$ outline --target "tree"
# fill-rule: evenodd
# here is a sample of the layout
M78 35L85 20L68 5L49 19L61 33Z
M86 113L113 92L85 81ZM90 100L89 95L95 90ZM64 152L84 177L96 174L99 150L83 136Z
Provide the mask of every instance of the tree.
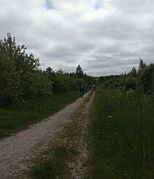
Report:
M26 54L25 49L26 51L26 47L22 44L21 46L16 44L15 37L12 37L11 34L7 34L7 37L3 39L5 40L0 40L0 104L4 106L5 105L6 106L13 105L21 101L22 101L22 99L26 97L30 97L30 95L37 95L42 93L46 93L51 90L52 85L43 73L39 72L39 60L35 58L33 54Z
M139 66L139 73L143 71L144 69L145 71L146 65L145 63L144 63L142 59L140 59Z
M51 69L53 68L49 67L47 69L46 67L46 72L50 74L54 71Z
M84 74L83 71L82 67L79 65L78 65L76 69L76 75L78 78L82 78Z
M154 92L154 64L149 64L151 65L146 66L146 68L143 73L140 74L139 79L139 83L143 88L145 93L150 93Z
M133 67L130 73L130 74L132 77L136 77L137 75L137 71L135 67Z
M16 42L15 37L12 37L10 33L8 33L7 36L8 37L3 39L5 40L0 40L0 53L4 55L8 60L13 61L14 64L16 68L16 71L27 71L27 69L30 70L37 69L39 65L39 60L34 58L34 55L32 53L29 55L25 53L26 47L23 45L17 45Z

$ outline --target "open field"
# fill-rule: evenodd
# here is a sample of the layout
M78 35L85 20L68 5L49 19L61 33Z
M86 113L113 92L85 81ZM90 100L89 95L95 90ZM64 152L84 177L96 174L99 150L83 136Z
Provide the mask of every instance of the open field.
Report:
M74 101L79 95L77 91L75 92L68 92L60 94L44 96L35 98L35 99L30 100L20 106L15 106L17 107L9 109L1 108L0 109L0 138L8 136L15 132L22 130L26 128L32 124L37 122L46 117L56 112L64 107L65 105L70 103Z
M141 96L123 94L120 92L115 90L113 91L98 90L96 93L96 97L94 103L92 111L92 126L90 131L91 137L91 159L90 157L91 165L90 178L101 179L109 179L132 178L140 178L149 179L154 178L154 112L154 96L143 95Z

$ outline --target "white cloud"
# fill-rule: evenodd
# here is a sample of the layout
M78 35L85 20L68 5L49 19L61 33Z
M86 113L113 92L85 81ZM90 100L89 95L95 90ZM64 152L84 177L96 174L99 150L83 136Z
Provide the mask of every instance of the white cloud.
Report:
M1 26L0 38L3 39L9 31L16 37L18 43L27 45L28 52L32 51L37 58L38 56L43 68L50 66L55 69L62 68L67 71L72 70L79 64L85 69L87 73L93 75L114 74L118 74L130 69L138 63L139 58L143 58L147 63L154 62L154 30L154 21L153 19L154 13L153 9L154 5L154 0L131 0L127 1L121 0L54 0L27 0L23 1L19 0L1 0L0 5L0 28Z

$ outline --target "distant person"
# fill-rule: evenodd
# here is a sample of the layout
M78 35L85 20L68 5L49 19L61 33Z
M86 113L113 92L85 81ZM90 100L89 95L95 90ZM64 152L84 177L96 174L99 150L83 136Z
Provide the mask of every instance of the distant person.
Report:
M95 90L95 85L93 83L91 86L91 92L94 92Z
M93 91L95 91L95 85L93 83Z
M81 83L80 88L80 96L83 97L84 93L84 87Z

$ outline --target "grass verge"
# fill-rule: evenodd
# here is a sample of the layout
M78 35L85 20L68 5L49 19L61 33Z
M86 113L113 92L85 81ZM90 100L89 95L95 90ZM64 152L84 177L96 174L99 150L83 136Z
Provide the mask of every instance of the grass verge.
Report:
M109 91L97 90L95 99L92 111L92 126L90 130L91 138L91 159L90 157L91 169L89 178L102 179L121 179L125 178L150 179L154 178L154 112L154 96L143 96L129 95L123 94L118 91Z
M66 105L74 101L78 96L78 92L69 92L61 94L44 96L45 97L39 97L28 101L21 106L15 107L17 108L8 109L0 108L0 138L2 138L10 135L15 132L22 130L35 123L52 114L63 108Z

